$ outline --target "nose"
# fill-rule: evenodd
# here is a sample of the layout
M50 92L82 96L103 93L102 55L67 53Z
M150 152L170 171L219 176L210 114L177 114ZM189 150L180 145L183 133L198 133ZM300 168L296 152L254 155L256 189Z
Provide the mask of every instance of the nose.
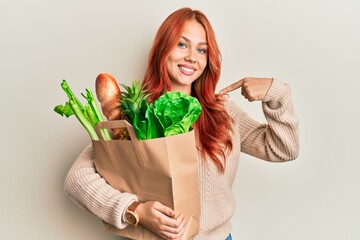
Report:
M186 56L185 57L185 61L191 62L192 63L196 63L196 50L190 49L189 50Z

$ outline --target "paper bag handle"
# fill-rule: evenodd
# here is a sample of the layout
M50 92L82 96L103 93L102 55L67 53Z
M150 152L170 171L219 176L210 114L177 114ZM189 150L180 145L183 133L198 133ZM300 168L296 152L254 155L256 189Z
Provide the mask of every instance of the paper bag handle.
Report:
M132 125L125 120L114 120L110 121L106 121L100 122L95 126L95 130L98 136L101 141L104 141L104 138L102 134L101 129L110 129L121 128L125 127L128 131L131 138L131 141L135 151L139 165L139 166L144 167L146 166L145 162L146 163L144 155L139 144L140 140L139 141ZM121 140L116 140L119 141L123 141Z
M124 127L127 129L132 140L138 140L135 132L131 124L129 123L125 120L114 120L110 121L106 121L100 122L95 126L95 130L100 140L104 140L103 133L102 135L101 129L109 129L124 128Z

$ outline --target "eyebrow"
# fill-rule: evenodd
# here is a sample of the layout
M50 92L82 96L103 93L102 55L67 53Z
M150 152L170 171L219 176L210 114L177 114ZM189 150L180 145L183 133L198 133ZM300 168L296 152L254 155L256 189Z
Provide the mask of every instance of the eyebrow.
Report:
M191 42L191 40L184 36L181 36L181 38L185 40L187 42ZM198 45L207 45L207 42L199 42Z

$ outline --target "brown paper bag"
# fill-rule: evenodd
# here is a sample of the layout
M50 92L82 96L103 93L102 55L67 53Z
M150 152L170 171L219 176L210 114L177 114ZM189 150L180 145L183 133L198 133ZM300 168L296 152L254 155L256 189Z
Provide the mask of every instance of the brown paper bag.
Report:
M183 213L187 224L186 230L183 236L184 240L191 239L199 232L200 201L198 179L197 149L196 149L194 131L174 136L139 141L132 126L124 120L116 120L114 121L101 122L97 124L96 131L99 137L99 141L92 141L94 152L94 159L96 168L100 175L112 186L122 192L129 192L138 196L140 202L155 200L173 209L178 213ZM118 235L134 239L152 240L160 238L142 226L129 226L121 230L107 223L103 222L105 231ZM100 133L102 129L112 129L122 127L126 127L130 133L131 140L113 140L105 141Z

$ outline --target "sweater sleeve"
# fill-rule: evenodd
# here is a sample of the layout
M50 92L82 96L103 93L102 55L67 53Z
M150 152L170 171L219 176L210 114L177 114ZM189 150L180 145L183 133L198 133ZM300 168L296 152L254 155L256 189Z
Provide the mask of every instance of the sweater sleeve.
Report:
M235 125L239 126L240 130L242 152L264 160L275 162L282 162L297 159L299 152L298 119L294 112L290 95L290 89L288 85L283 83L276 79L275 78L267 94L262 102L262 107L267 123L260 123L251 118L244 112L239 110L235 119Z
M76 160L70 169L65 179L64 186L65 193L80 207L96 215L106 222L120 229L126 228L127 224L124 220L124 211L132 202L138 200L136 196L130 193L122 193L109 185L96 171L93 159L93 152L91 144L86 147Z

